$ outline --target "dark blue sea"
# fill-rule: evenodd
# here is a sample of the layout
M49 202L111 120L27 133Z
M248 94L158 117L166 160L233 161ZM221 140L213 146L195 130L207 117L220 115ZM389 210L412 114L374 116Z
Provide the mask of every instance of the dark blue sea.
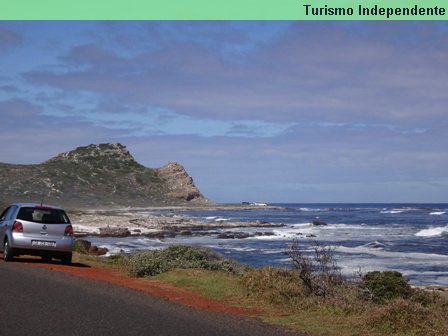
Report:
M262 231L271 234L241 239L219 239L216 232L200 236L190 236L159 240L129 237L125 245L130 249L158 248L175 243L189 244L209 247L225 255L242 263L257 267L268 265L286 267L291 266L289 258L285 255L285 251L295 239L304 251L311 252L312 243L316 241L323 245L334 248L336 259L343 273L349 276L374 270L397 270L404 274L412 284L431 284L448 285L448 204L268 204L276 208L262 206L248 210L190 210L171 213L200 219L204 221L222 220L241 221L265 221L276 225L270 228L239 228L219 230L245 232L251 234ZM96 242L112 249L124 246L122 240L103 240L97 238ZM310 223L315 219L327 222L326 226L314 226Z

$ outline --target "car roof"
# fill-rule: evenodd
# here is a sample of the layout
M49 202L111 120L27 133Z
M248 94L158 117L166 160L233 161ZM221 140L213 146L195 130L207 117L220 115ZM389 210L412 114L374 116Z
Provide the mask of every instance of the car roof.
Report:
M36 207L49 208L62 210L62 208L57 206L47 204L31 203L21 203L15 202L17 203L11 203L9 206L15 205L21 208L24 207Z

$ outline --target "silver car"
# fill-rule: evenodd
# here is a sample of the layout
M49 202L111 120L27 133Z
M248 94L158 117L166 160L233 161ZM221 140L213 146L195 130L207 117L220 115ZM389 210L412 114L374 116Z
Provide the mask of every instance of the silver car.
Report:
M3 253L3 260L10 261L14 256L23 255L34 255L41 256L44 260L49 261L53 257L60 260L65 264L70 264L72 259L72 250L74 239L72 226L68 217L64 210L58 207L47 205L24 203L13 203L8 206L0 216L0 249Z

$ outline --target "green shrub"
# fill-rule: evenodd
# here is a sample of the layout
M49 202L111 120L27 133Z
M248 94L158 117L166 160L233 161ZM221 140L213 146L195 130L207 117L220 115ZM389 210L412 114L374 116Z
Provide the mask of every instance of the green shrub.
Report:
M371 299L377 303L382 303L397 298L409 298L412 293L412 289L407 279L403 277L401 273L397 271L372 271L363 276L362 283L367 290Z
M233 273L238 273L242 272L242 267L234 262L223 258L222 256L208 249L189 246L177 245L173 245L165 249L139 252L130 255L125 258L124 264L129 274L137 277L152 276L178 268L197 268L202 269L223 271Z

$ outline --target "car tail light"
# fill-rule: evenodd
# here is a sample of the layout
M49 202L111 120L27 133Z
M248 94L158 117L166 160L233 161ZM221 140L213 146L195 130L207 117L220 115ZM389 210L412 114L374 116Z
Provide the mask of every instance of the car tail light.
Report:
M15 232L23 232L23 226L21 222L17 221L15 221L12 227L12 231Z
M68 236L72 236L74 232L73 233L73 229L72 225L67 225L69 226L66 226L65 230L64 235Z

